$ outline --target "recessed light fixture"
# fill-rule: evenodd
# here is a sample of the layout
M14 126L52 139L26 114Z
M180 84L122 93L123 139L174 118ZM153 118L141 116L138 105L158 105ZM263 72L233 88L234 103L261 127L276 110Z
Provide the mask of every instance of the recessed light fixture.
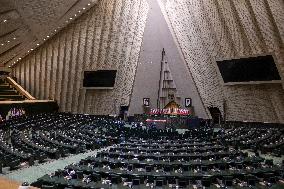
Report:
M79 10L78 12L80 13L82 11Z
M76 17L78 15L75 14L74 16Z
M43 40L45 41L47 39L44 38Z
M31 50L28 50L28 54L30 51Z
M4 46L3 42L1 45Z
M10 43L10 41L7 41L7 43Z
M39 44L36 45L39 46Z
M8 21L6 19L2 21L4 22L4 23Z
M16 37L12 38L15 40L16 40Z
M49 36L48 34L47 38L51 37Z
M85 10L85 7L83 7L83 10Z
M56 32L58 30L55 29L54 31Z
M10 68L11 68L11 66L7 66Z
M18 59L21 60L21 58Z
M33 49L30 50L33 51Z
M72 20L72 17L68 18L71 20Z
M88 3L88 6L90 6L90 3Z

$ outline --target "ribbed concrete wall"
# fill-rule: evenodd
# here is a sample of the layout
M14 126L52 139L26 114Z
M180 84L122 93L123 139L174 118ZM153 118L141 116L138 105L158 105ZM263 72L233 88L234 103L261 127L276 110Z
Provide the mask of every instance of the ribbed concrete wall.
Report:
M223 112L225 103L226 109L226 116L228 120L244 120L253 121L284 122L284 91L281 84L229 86L223 86L217 74L217 71L214 65L216 60L228 59L238 57L274 53L282 75L284 72L284 51L283 47L284 35L284 2L281 0L161 0L163 2L172 27L189 69L197 86L199 92L206 107L212 106L219 107Z
M135 72L137 67L138 59L148 10L148 6L146 0L101 0L100 2L79 18L69 25L56 35L26 57L18 64L13 69L13 73L23 87L38 99L54 99L58 101L61 111L79 113L102 114L112 114L117 112L120 105L128 105L133 85ZM89 70L91 69L117 69L118 71L114 90L87 90L82 88L83 70Z
M197 97L201 98L196 106L205 114L203 106L208 107L212 106L220 108L228 120L246 120L251 121L284 122L284 92L282 84L252 85L223 86L215 66L215 61L225 59L263 54L274 54L281 74L284 75L284 4L283 0L159 0L166 11L164 11L170 22L169 26L172 30L182 54L181 59L185 60L185 67L193 81L185 81L186 85L195 84L197 89L192 88ZM22 85L33 95L40 99L55 98L58 102L62 111L80 112L96 114L105 114L114 113L120 105L129 105L130 97L132 92L148 9L147 1L143 0L101 0L97 5L58 34L25 58L13 69L14 74ZM111 91L102 91L86 90L82 88L82 70L97 69L119 69L115 89ZM142 107L134 107L133 113L140 113ZM145 58L143 63L152 62L147 60L159 58L155 57ZM145 83L154 82L145 75ZM141 103L140 97L130 103ZM182 63L178 66L174 66L170 69L182 68ZM190 94L185 92L184 96ZM143 93L143 97L147 95Z

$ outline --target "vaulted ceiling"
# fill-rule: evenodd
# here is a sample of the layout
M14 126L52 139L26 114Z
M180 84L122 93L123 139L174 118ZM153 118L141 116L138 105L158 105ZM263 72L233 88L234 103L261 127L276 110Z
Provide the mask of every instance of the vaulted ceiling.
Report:
M22 58L53 35L70 23L84 12L94 5L95 5L98 0L0 0L0 66L4 66L6 67L14 65Z

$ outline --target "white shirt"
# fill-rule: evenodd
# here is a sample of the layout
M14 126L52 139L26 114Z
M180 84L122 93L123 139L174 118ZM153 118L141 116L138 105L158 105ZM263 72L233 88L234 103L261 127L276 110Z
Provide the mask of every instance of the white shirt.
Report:
M30 186L19 186L18 189L30 189Z

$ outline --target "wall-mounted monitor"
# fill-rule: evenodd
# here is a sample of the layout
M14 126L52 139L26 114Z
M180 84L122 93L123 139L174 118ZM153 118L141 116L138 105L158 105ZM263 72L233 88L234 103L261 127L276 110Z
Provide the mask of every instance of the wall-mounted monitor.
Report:
M113 89L115 82L117 70L98 70L94 71L84 71L83 87L87 88L96 89Z
M216 61L219 72L225 85L246 84L250 84L273 83L281 83L281 77L278 71L277 66L272 55L263 55L261 56L253 57L249 57L236 59Z

